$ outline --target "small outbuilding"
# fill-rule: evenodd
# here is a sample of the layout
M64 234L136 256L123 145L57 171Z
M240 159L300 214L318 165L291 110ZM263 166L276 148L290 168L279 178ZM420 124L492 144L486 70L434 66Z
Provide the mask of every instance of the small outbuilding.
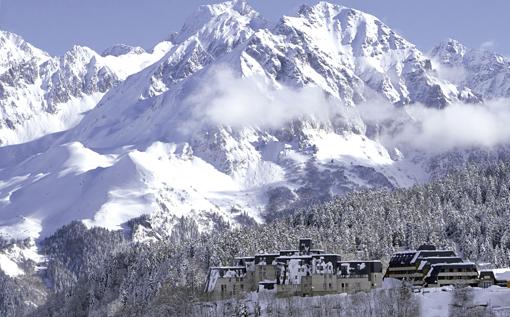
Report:
M489 287L493 285L497 285L497 286L510 288L510 268L500 268L494 269L484 270L480 271L479 282L479 287L485 288Z

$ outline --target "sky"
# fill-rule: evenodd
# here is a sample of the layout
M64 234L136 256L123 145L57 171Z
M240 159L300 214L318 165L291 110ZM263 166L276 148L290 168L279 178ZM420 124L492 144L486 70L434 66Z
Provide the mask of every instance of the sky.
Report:
M200 4L220 2L208 0L106 0L0 0L0 29L17 33L34 45L54 55L61 55L75 44L88 46L100 52L116 43L122 43L150 48L173 32L178 31L186 19ZM507 34L510 29L510 1L506 0L477 1L473 0L430 0L426 1L412 0L331 0L335 2L367 12L376 16L425 52L429 51L440 41L449 38L455 38L471 48L487 48L510 57L510 44ZM294 13L302 3L315 3L310 0L247 0L251 5L270 21L277 21L280 16Z

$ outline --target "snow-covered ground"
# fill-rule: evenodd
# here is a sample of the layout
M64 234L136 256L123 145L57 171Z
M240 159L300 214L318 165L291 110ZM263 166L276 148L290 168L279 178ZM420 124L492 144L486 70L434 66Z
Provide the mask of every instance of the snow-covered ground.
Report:
M18 245L14 244L0 250L0 269L7 275L11 277L15 277L26 274L26 273L23 267L29 261L33 262L35 265L36 271L39 267L36 265L43 264L45 260L38 252L38 250L34 240L30 240L27 244L23 245Z
M238 312L245 312L249 316L254 315L267 317L287 315L310 316L363 316L368 317L391 316L444 317L469 315L476 312L475 316L483 316L487 314L491 316L502 317L510 316L510 289L494 286L486 289L476 288L469 288L464 290L468 295L461 300L455 297L462 297L453 289L448 287L438 288L428 288L416 293L412 293L412 299L404 302L399 299L398 290L378 289L369 293L347 294L339 294L310 297L275 298L274 292L269 291L249 294L245 299L208 302L195 305L192 316L205 316L228 315ZM396 291L391 296L391 291Z
M193 155L188 144L180 144L156 142L144 150L126 148L113 151L95 151L78 142L73 142L60 145L8 167L0 169L0 204L1 208L0 233L4 238L46 237L60 227L76 219L83 219L88 226L100 226L115 230L130 219L162 209L170 211L169 217L192 216L203 220L204 228L208 227L204 212L214 212L230 220L244 211L260 222L266 202L265 192L273 186L286 186L299 189L299 184L287 178L286 173L306 173L306 163L315 156L305 155L305 163L299 163L299 152L292 148L284 150L277 162L254 159L247 168L230 174L221 171L200 157ZM404 177L396 168L397 164L390 159L383 147L361 136L324 135L324 139L317 142L317 160L323 170L332 170L353 164L367 164L368 158L372 159L370 166ZM334 150L335 143L327 143L332 138L348 144L350 148ZM364 185L362 177L352 177L360 186Z
M150 52L142 51L143 52L137 51L119 52L113 55L108 54L116 49L114 47L108 50L103 54L102 58L107 66L108 65L121 80L125 80L129 76L138 72L146 68L160 59L167 53L170 51L173 45L171 41L162 41L155 46Z
M466 309L473 308L482 308L487 307L492 309L496 314L496 316L510 316L510 288L504 288L496 286L493 286L486 289L478 288L473 288L468 291L472 293L472 301L471 299L467 302L463 303L455 301L453 289L448 287L424 289L417 295L421 303L421 316L428 317L446 317L451 316L450 312L453 306L457 305Z

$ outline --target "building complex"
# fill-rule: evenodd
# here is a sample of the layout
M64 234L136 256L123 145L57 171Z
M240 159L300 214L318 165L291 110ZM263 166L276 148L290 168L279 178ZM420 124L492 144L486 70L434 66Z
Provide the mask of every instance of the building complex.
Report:
M232 266L213 267L209 269L207 282L205 288L207 294L210 299L225 299L249 291L272 291L278 296L309 296L343 292L350 293L358 291L366 291L381 286L383 274L381 261L342 261L340 255L326 253L322 250L312 248L312 239L299 239L299 249L291 250L282 250L277 253L258 254L254 256L236 258Z
M435 246L429 245L422 245L416 250L403 251L394 253L390 260L384 278L393 278L406 281L410 283L414 286L425 287L438 287L447 285L468 286L477 286L478 282L478 270L476 264L471 262L466 262L456 255L454 251L450 250L438 250Z
M449 285L457 287L471 286L488 287L494 285L510 288L510 269L483 270L479 272L476 264L462 259L451 250L441 250L432 245L422 245L418 249L396 252L392 256L384 276L382 262L378 260L343 261L339 255L327 253L322 250L313 248L312 239L299 239L299 248L271 253L262 253L252 256L234 258L232 266L209 267L205 290L208 299L213 300L224 299L254 291L266 291L273 292L278 296L310 296L337 293L351 293L381 287L383 278L393 278L407 282L416 287L439 287Z

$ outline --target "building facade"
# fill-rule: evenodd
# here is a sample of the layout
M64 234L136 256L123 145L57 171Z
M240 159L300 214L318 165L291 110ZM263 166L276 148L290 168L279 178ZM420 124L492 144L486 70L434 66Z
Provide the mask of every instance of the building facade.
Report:
M278 296L310 296L337 293L351 293L361 291L367 291L381 286L383 277L381 261L342 261L339 255L326 253L322 250L312 248L312 239L300 239L298 249L292 250L282 250L277 253L259 254L252 257L235 257L233 266L213 267L209 269L205 290L209 299L213 300L229 298L250 291L264 291L273 292Z
M435 246L429 245L422 245L416 250L411 250L394 253L390 260L389 265L386 271L384 278L393 278L406 281L417 287L438 287L447 285L462 286L477 286L478 282L478 272L476 264L471 262L465 262L451 250L437 250Z

